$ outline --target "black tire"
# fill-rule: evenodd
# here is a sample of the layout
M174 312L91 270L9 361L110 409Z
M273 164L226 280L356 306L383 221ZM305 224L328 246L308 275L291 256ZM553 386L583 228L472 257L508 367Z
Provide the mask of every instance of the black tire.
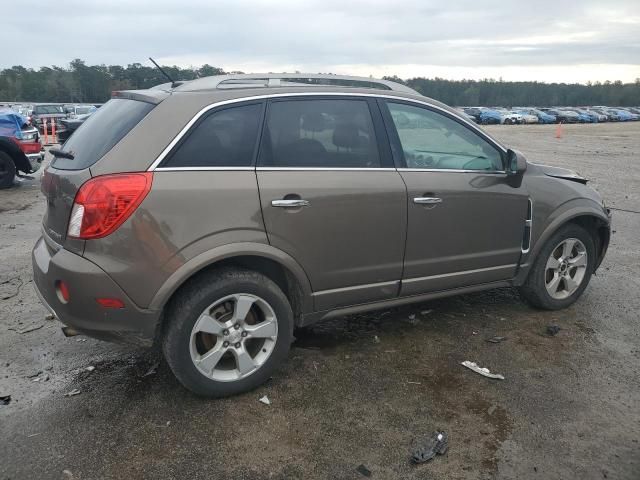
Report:
M511 125L513 123L512 119L508 118L504 120L504 123L508 125Z
M521 297L531 305L537 308L549 310L556 310L565 308L574 303L582 294L586 288L593 272L596 259L596 250L593 237L590 233L580 226L575 224L567 224L559 229L544 245L536 258L526 281L519 289ZM587 256L587 262L585 274L578 288L569 297L562 299L552 298L545 285L546 263L553 251L564 239L575 238L581 241L585 245Z
M171 302L167 310L162 344L164 355L171 369L177 378L186 388L199 395L209 397L223 397L248 391L257 387L269 379L277 368L287 357L293 338L293 313L287 298L280 288L269 278L255 271L228 268L201 275L192 281ZM273 351L263 364L246 377L232 381L217 381L200 372L195 365L190 352L191 332L200 315L211 305L224 297L239 293L252 294L265 300L273 310L277 319L278 332Z
M6 152L0 151L0 189L4 189L9 188L13 185L16 172L15 164L13 160Z

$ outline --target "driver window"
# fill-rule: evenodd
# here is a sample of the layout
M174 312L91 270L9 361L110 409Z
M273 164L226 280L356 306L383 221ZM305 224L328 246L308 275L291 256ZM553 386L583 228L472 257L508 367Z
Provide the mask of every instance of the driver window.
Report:
M445 116L424 108L404 104L388 102L387 104L399 136L406 163L407 168L442 169L496 171L503 169L501 154L497 149L475 133L459 123Z

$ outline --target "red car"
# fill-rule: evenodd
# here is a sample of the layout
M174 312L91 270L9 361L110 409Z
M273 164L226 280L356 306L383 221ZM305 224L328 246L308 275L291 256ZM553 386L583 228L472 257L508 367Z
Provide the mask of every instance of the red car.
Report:
M43 159L42 146L38 130L29 124L26 118L14 111L9 109L0 110L0 189L12 186L16 175L20 173L29 174L38 170Z

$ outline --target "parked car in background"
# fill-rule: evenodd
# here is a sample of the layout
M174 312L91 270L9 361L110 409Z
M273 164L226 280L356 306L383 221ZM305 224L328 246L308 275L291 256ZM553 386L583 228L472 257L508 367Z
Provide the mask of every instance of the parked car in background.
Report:
M64 110L67 114L68 118L77 118L82 115L87 115L95 112L98 109L93 105L71 105L66 107L65 105Z
M590 108L585 108L584 111L585 112L590 115L595 117L596 118L598 123L604 122L608 122L609 120L608 116L602 113L600 113Z
M640 115L631 112L626 109L621 108L611 109L614 111L620 116L622 122L623 121L636 121L640 119Z
M579 123L579 115L575 112L567 110L552 108L542 108L541 110L547 113L556 117L556 122L558 123L562 122L563 123Z
M492 109L487 108L483 108L481 111L479 118L480 118L480 123L484 125L495 124L499 124L503 122L503 117L501 113Z
M467 113L466 112L464 108L456 108L460 115L473 122L478 123L476 120L476 118L474 116Z
M146 90L118 92L77 130L60 150L51 149L54 158L42 176L42 191L46 199L41 235L32 251L33 283L42 301L63 324L68 335L83 333L97 338L150 345L156 340L176 377L190 390L204 396L227 396L253 389L266 382L288 355L295 328L330 318L496 287L516 286L525 300L539 308L553 310L568 307L580 297L606 254L610 236L610 215L598 193L586 185L587 180L566 169L530 163L451 108L392 81L329 75L262 74L208 77Z
M8 108L2 108L0 112L0 188L7 188L13 185L14 177L20 173L29 174L37 171L44 157L41 151L42 147L37 129L28 123L26 118L13 110Z
M95 107L88 113L76 115L74 118L68 118L60 120L63 127L58 134L58 141L61 145L94 113L98 110Z
M49 124L53 118L57 124L61 121L60 120L67 117L67 114L61 105L35 105L33 109L32 118L32 122L39 130L41 132L43 131L44 119Z
M501 123L509 125L514 124L520 124L524 123L524 119L522 115L514 111L503 109L494 109L499 112L501 116Z
M532 115L537 117L539 123L548 124L552 123L556 123L556 118L555 116L535 108L529 107L519 107L515 109L515 110L524 115Z
M578 116L578 122L581 123L592 123L597 122L597 117L588 114L576 108L570 108L565 110L568 112L572 112L577 114Z
M481 123L481 114L483 109L480 107L463 107L462 109L466 114L470 116L474 119L475 123Z
M535 124L539 123L539 119L537 115L521 110L514 110L512 111L522 116L522 123L527 124Z

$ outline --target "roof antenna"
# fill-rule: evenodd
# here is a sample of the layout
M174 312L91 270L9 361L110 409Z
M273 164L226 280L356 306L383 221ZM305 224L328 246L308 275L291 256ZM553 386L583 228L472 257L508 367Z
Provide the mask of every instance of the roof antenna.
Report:
M178 83L172 79L172 78L165 70L161 68L153 58L149 57L149 59L155 66L171 83L171 88L174 88L180 85Z

